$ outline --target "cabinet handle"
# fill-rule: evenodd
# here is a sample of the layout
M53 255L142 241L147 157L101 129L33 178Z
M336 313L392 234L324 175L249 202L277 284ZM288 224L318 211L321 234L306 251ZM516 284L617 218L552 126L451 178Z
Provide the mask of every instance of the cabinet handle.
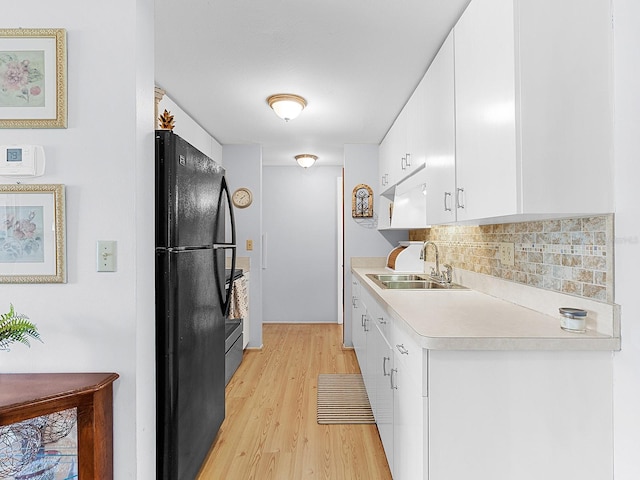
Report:
M387 324L387 321L383 318L385 317L378 317L378 319L379 323L385 325L383 324Z
M402 170L406 170L406 157L402 157L401 160L401 168Z
M361 314L361 326L364 327L365 325L365 320L366 314Z
M406 153L405 160L405 165L406 167L410 167L411 165L410 157L411 155L410 153Z
M452 192L444 192L444 211L452 211L451 207L449 205L448 201L447 201L449 196L449 201L452 194L450 193Z
M390 359L390 357L385 357L387 356L383 357L383 376L389 376L390 374L391 373L387 373L386 366L387 361L391 360Z
M463 209L465 208L464 201L464 188L457 188L456 191L456 204L457 208Z
M394 381L395 377L394 373L397 374L397 369L391 369L390 376L390 385L391 389L397 389L397 382Z
M381 185L384 186L386 185L385 180L385 176L384 174L381 178Z
M363 325L362 325L365 332L367 332L370 330L367 327L367 323L369 319L364 316L363 317Z
M402 354L409 354L409 351L405 348L403 344L397 344L396 347L398 351Z

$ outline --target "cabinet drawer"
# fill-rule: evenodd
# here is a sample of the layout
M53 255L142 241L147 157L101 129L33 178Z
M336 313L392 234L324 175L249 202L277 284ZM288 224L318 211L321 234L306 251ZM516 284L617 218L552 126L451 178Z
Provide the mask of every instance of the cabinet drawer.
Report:
M423 396L428 396L427 385L427 352L422 348L412 339L410 334L406 331L402 325L398 325L399 322L394 322L392 332L391 342L397 362L396 368L401 369L416 382L420 382Z
M379 329L383 337L387 343L391 343L391 321L382 309L381 310L377 304L376 307L371 313L372 319L375 323Z
M384 309L373 298L365 289L362 289L362 295L364 303L366 304L367 310L371 318L371 322L377 326L382 334L386 342L391 343L391 320Z

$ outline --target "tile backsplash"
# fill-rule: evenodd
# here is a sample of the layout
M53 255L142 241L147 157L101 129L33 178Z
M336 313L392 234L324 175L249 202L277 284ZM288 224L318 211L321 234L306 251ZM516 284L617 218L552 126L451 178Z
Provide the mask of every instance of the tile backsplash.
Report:
M476 226L437 226L427 229L409 231L409 239L413 241L432 240L438 245L441 263L449 263L455 268L473 271L532 286L608 302L613 302L613 246L614 242L613 215ZM513 266L502 265L499 258L499 246L500 242L512 242L515 248L515 261ZM429 248L427 259L433 261L433 251Z

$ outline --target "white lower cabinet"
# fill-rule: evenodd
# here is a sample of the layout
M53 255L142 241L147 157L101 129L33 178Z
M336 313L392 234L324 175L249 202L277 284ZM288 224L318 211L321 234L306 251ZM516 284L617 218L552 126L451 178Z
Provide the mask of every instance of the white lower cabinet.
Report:
M427 404L424 362L426 352L421 348L397 326L393 325L392 331L394 366L392 373L393 395L393 410L394 462L392 471L394 480L415 480L428 478L426 447L428 425Z
M421 348L405 322L395 320L363 287L359 307L354 312L354 342L381 438L394 480L567 480L613 480L612 362L611 351L464 351L428 350ZM356 331L364 343L358 348ZM364 317L355 313L365 310Z
M366 309L362 302L361 295L362 289L360 284L356 279L352 279L352 297L351 301L352 305L352 340L357 359L361 367L366 363L366 338L365 325Z
M611 352L582 351L429 351L429 480L541 480L613 480L613 474L612 375Z
M406 335L396 331L395 326L384 309L363 289L361 295L362 307L366 312L364 320L354 327L354 345L356 345L356 334L364 336L365 348L366 352L357 355L376 423L389 466L394 479L423 479L424 465L424 435L426 431L425 416L424 382L422 378L423 366L423 351ZM356 346L356 353L360 349Z
M372 356L375 360L372 365L375 384L375 419L391 472L394 472L394 392L391 381L394 367L393 362L393 352L388 340L383 333L385 318L380 311L376 311L371 335L374 339L375 350Z
M373 322L369 303L366 308L367 312L364 322L366 349L366 358L365 362L360 364L367 392L374 416L377 418L378 414L376 373L377 359L377 346L378 342L377 335L377 330Z

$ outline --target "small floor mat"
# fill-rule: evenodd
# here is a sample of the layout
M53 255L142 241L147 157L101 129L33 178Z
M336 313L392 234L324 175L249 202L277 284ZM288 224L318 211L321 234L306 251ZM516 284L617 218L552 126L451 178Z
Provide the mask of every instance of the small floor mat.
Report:
M317 399L317 424L373 424L375 421L361 374L319 374L318 378Z

